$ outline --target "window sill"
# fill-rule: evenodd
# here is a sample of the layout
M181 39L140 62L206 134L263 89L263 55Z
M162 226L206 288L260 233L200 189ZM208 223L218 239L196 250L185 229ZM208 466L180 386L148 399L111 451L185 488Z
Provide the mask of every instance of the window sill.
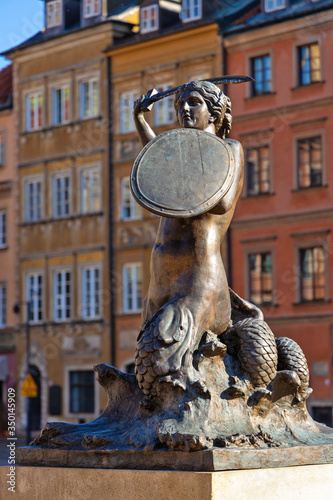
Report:
M262 197L265 198L269 196L274 196L276 193L273 191L270 192L260 193L252 195L248 195L242 196L242 199L246 200L249 199L257 199Z
M138 216L136 217L120 218L119 221L122 222L126 222L142 220L143 218L142 216Z
M92 217L105 216L104 211L99 211L101 212L96 212L82 213L74 215L63 217L46 219L42 219L37 221L26 221L21 223L19 227L24 227L32 225L44 224L55 223L61 221L66 221L75 220L79 219L83 217Z
M317 189L328 188L328 184L321 184L323 185L315 186L311 186L303 187L293 188L291 191L292 193L308 191L309 190Z
M298 85L289 89L292 91L297 91L297 90L311 87L318 86L325 84L327 82L324 80L319 80L321 81L311 82L308 84Z
M78 120L65 122L48 126L41 127L37 129L29 130L25 130L18 135L21 137L25 137L32 134L37 133L43 133L48 134L46 133L51 132L55 129L66 128L70 128L74 129L75 127L80 125L80 123L85 122L89 120L103 120L103 116L99 114L99 115L90 116L84 117L80 117L77 119Z
M331 299L325 299L321 300L305 301L293 302L292 305L295 306L302 306L313 305L328 304L332 302Z
M9 246L7 245L3 245L5 246L0 246L0 251L3 250L8 250L9 248Z
M251 100L260 98L270 96L276 95L276 91L272 91L270 92L266 92L259 94L249 96L244 99L246 101L251 101Z
M261 308L267 308L265 309L271 308L275 308L279 307L279 304L278 303L274 303L272 302L273 303L268 303L254 304L256 307Z
M183 17L182 22L184 24L185 24L197 21L200 21L202 18L202 16L198 16L196 17L192 17L185 19Z
M152 33L157 33L155 32L159 31L159 27L156 27L156 28L144 30L142 29L140 29L140 34L143 35L148 35Z
M137 309L139 310L123 311L119 314L121 315L133 315L140 314L142 313L142 309Z

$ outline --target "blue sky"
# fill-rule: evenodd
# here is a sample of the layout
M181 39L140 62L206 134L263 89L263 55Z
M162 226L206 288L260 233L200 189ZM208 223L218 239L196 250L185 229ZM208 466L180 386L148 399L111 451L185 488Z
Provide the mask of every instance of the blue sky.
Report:
M0 0L0 53L12 47L21 43L44 27L44 0ZM0 69L7 65L9 61L0 56Z

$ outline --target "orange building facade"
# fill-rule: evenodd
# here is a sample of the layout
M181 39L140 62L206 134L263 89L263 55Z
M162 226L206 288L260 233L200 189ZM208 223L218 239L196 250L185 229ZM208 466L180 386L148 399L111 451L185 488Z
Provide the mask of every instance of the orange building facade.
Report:
M15 369L15 341L14 336L15 316L11 308L17 297L17 247L15 191L17 187L15 168L14 125L12 86L12 67L8 66L0 71L0 404L7 404L7 388L14 387L15 381L14 373Z
M276 336L288 336L300 344L309 363L313 393L308 402L314 418L332 426L333 282L333 172L331 165L333 150L333 67L331 63L333 13L332 9L323 12L305 15L301 18L263 24L258 23L255 27L230 30L224 41L226 53L228 74L249 74L256 78L256 83L250 86L228 87L227 92L232 101L234 121L231 137L239 140L244 146L246 171L243 193L234 216L231 233L232 288L247 299L260 305L267 321Z

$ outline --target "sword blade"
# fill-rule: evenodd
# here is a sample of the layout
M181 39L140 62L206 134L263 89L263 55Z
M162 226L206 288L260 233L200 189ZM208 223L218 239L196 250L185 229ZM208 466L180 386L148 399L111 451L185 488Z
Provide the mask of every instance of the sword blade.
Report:
M151 91L149 91L145 98L142 102L140 108L143 111L148 111L152 104L162 99L172 95L176 93L181 86L179 86L157 93L153 95L149 95ZM214 84L236 84L255 81L252 77L240 75L231 75L229 76L219 77L213 78L209 78L202 81L209 81Z

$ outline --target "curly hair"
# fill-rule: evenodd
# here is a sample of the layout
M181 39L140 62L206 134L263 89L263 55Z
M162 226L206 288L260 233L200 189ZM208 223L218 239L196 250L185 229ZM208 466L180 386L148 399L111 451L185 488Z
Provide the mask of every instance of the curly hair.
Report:
M232 120L231 109L231 101L216 85L208 81L191 81L188 83L183 85L177 90L174 103L174 106L177 112L177 103L182 93L187 89L198 92L203 98L211 115L215 120L214 122L216 135L223 139L228 135L231 129Z

